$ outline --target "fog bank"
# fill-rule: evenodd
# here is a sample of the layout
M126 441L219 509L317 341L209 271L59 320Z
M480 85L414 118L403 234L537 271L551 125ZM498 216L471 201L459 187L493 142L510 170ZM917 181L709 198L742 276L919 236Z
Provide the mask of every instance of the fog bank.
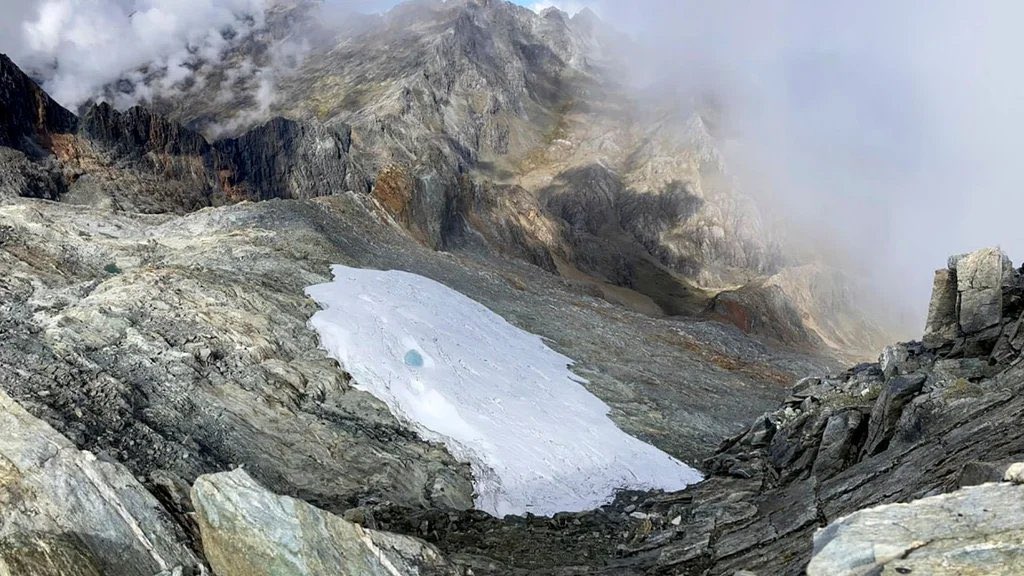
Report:
M693 0L649 0L630 4L601 0L588 3L602 18L628 31L643 48L630 58L635 82L673 85L682 92L711 93L723 104L727 160L731 169L797 247L843 259L841 264L865 276L880 303L899 308L910 336L919 336L927 306L932 273L949 255L992 245L1000 246L1019 262L1024 258L1024 231L1018 219L1024 203L1024 172L1016 168L1017 142L1024 130L1024 82L1019 72L1018 55L1024 52L1024 37L1019 34L1024 4L1002 2L895 3L872 0L848 5L805 0L713 2Z

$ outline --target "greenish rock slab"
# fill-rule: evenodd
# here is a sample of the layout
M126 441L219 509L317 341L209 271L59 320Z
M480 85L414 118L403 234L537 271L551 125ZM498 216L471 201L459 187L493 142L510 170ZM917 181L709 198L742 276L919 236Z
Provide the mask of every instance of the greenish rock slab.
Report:
M190 494L198 516L204 551L217 576L309 576L322 575L343 576L456 575L461 573L449 565L435 548L416 539L366 529L294 498L273 494L258 484L242 468L231 472L200 476Z
M123 465L98 460L92 453L79 450L67 439L0 391L0 556L0 576L31 574L35 576L97 576L111 574L122 576L146 576L187 568L189 574L202 573L204 566L184 543L183 535L156 500Z
M1024 574L1024 486L1006 483L994 483L966 488L949 494L926 498L905 504L884 505L860 511L840 519L816 533L814 540L815 553L807 569L808 576L842 576L916 574L936 576L968 576L975 575L1006 576Z

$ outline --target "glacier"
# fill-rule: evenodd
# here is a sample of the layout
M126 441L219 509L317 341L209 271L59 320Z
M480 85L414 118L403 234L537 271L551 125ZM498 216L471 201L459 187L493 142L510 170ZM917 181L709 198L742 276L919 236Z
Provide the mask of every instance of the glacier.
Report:
M700 473L653 446L620 431L608 416L609 406L584 388L586 382L569 370L573 360L549 348L540 337L516 327L480 303L431 279L407 272L360 269L333 265L333 282L308 287L305 292L322 307L309 322L320 338L321 346L351 374L357 387L384 401L392 412L427 440L444 443L455 457L472 465L476 507L499 517L530 512L539 515L593 509L610 501L619 489L654 489L677 490L702 479Z

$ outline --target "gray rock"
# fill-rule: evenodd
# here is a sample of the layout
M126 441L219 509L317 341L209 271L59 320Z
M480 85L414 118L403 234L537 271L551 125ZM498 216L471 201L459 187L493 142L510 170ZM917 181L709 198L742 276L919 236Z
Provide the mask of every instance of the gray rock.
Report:
M958 304L958 317L960 330L967 335L972 335L1001 323L1003 306L1003 290L1007 283L1013 278L1014 272L1012 264L1008 257L998 249L987 248L954 259L959 297Z
M1010 464L993 463L989 462L969 462L963 466L957 481L957 486L961 488L989 483L1002 481L1006 472Z
M975 381L995 375L999 367L990 365L987 358L951 358L936 361L931 369L937 385L947 385L961 379Z
M192 573L202 570L202 563L184 543L186 539L161 506L124 466L99 460L89 452L82 452L48 425L32 416L5 394L0 392L0 503L0 574L44 576L98 576L105 573L132 576L148 576L183 565Z
M921 373L893 378L887 383L875 403L869 419L867 439L863 450L869 456L874 455L886 448L894 433L904 407L916 395L921 391L926 379Z
M923 338L923 343L930 348L939 348L952 341L957 335L958 326L957 307L957 278L955 270L948 267L935 272L931 299L929 305L927 321Z
M366 529L293 498L275 495L259 485L241 469L230 472L199 477L190 494L199 519L204 551L215 573L221 576L342 576L456 575L460 573L445 561L434 547L416 539Z
M909 357L909 353L905 345L899 344L886 346L883 350L879 359L879 365L885 379L887 380L895 376L901 372L901 366L906 363Z
M856 459L860 438L864 433L865 416L858 410L853 409L842 411L831 416L828 420L820 441L820 445L814 463L812 473L819 478L823 479L833 476L852 464Z
M807 569L808 576L861 576L871 574L925 574L935 576L956 576L968 574L1007 576L1024 573L1024 487L1007 484L988 484L903 504L884 505L860 511L836 521L814 535L814 554Z
M0 147L0 202L5 198L24 197L30 197L56 201L66 188L61 173L51 158L43 161L32 161L23 153L12 148Z

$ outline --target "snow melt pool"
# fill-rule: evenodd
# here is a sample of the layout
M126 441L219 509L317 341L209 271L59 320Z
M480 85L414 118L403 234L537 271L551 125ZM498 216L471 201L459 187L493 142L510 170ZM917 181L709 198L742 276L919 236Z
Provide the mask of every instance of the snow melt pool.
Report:
M569 370L572 360L548 348L539 337L521 330L477 302L428 278L400 271L379 271L333 266L334 282L309 287L305 292L324 308L310 319L325 350L351 373L357 386L384 401L395 414L429 440L443 442L456 458L470 463L474 474L477 508L499 516L530 512L540 515L592 509L610 501L618 488L677 490L701 479L698 472L663 452L619 430L608 417L609 406L583 388L582 380Z

